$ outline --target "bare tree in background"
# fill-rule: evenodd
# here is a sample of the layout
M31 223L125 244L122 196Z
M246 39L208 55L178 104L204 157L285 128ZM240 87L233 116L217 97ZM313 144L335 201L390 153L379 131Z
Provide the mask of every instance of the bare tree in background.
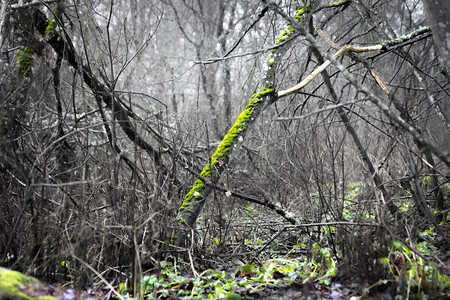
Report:
M447 1L439 0L435 1L429 0L423 0L423 2L430 24L434 36L434 40L439 50L442 57L443 62L447 68L447 73L450 68L450 46L449 42L450 38L449 31L450 33L450 6Z

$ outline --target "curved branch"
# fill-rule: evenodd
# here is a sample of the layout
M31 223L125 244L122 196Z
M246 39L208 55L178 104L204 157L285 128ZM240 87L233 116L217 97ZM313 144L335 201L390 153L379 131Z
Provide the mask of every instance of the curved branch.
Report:
M120 101L117 100L117 96L112 93L108 87L103 84L97 79L88 66L80 64L77 53L75 51L71 43L64 40L56 31L47 42L57 53L65 58L73 68L81 72L84 81L89 87L95 96L106 104L109 109L114 108L114 117L118 122L124 132L131 141L144 150L152 157L156 164L162 166L161 153L157 150L140 136L132 125L128 117L128 112L123 106ZM34 20L37 31L44 37L46 29L49 23L46 17L41 11L35 10Z
M205 167L200 175L204 178L208 178L214 185L220 178L222 173L226 168L230 160L233 151L241 145L246 134L251 128L260 114L271 104L278 100L274 88L276 71L282 55L287 49L290 44L289 41L295 38L298 34L295 29L287 24L285 28L282 32L276 44L280 46L283 42L285 46L272 50L266 63L266 67L264 75L264 80L261 89L262 91L253 95L245 109L240 115L232 127L228 132L211 158L209 163ZM177 220L192 228L196 220L205 203L207 197L208 197L213 189L198 178L191 190L186 196L180 208ZM305 13L310 10L307 8L302 8L296 11L296 20L301 20ZM178 243L182 244L184 241L184 237L179 237Z

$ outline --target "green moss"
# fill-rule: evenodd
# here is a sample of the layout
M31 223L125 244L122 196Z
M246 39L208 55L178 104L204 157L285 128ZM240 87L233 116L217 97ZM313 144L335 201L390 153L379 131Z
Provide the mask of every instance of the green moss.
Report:
M403 42L414 38L429 31L430 30L429 26L425 26L423 27L418 28L420 29L414 30L412 31L394 39L389 41L380 43L380 45L384 46L385 47L393 46Z
M210 162L203 170L200 175L207 180L214 182L220 175L218 171L220 161L228 161L232 146L235 145L236 140L245 129L247 124L251 119L255 108L257 107L264 97L274 93L273 85L273 81L275 73L274 69L276 66L276 54L277 50L275 48L270 52L268 64L269 69L267 73L266 83L263 87L263 91L252 96L244 111L240 114L235 123L224 138L215 152L212 156ZM204 192L207 188L207 186L202 180L198 179L190 191L186 196L179 210L180 213L192 211L192 207L198 203L203 197ZM276 43L280 44L287 40L295 31L294 27L289 22ZM310 7L309 4L306 8L302 8L297 11L295 17L298 21L302 18L304 13L310 11ZM177 221L184 222L184 220L181 215Z
M298 10L297 10L296 14L294 18L298 20L301 20L302 19L305 12L310 12L311 9L310 5L306 5L306 7L303 7Z
M53 13L54 17L52 19L49 23L49 24L46 28L45 32L45 36L50 39L51 38L54 36L57 28L58 22L57 23L58 19L60 22L62 19L62 15L63 13L60 4L56 3L54 9Z
M213 155L212 155L210 163L205 167L201 173L201 177L214 182L215 177L220 175L216 170L219 166L219 161L228 161L231 148L235 143L241 132L245 130L247 124L251 119L254 110L262 100L265 97L275 92L273 88L268 89L264 86L262 92L253 95L245 109L240 115L233 126L224 138ZM198 201L204 198L202 194L207 187L205 183L199 179L197 179L192 189L186 196L184 201L179 209L180 213L186 211L198 203Z
M295 31L295 29L293 28L291 23L287 23L286 28L282 33L276 44L280 44L287 40L287 38L291 36ZM296 11L296 14L294 18L298 20L301 20L305 12L309 12L310 10L310 6L308 5L307 4L306 8L300 8L300 9ZM274 51L274 49L271 54L271 57L273 57ZM271 66L270 64L269 62L269 66Z
M16 59L18 66L18 72L20 77L29 77L32 75L33 59L33 54L31 49L29 48L22 49L24 50L18 52L17 59Z
M49 24L46 28L45 32L45 36L48 38L52 38L54 36L56 29L57 25L57 21L54 19L52 19L49 23Z
M0 299L6 299L29 300L39 299L46 300L56 300L57 298L49 296L39 297L33 297L28 295L24 292L24 288L31 287L42 284L41 282L35 278L25 275L19 272L6 269L0 267Z

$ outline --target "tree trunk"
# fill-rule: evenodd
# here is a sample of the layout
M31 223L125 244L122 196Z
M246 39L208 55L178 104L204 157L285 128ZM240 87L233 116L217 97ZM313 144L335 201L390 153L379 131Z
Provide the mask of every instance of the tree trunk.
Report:
M433 37L436 44L439 50L444 63L447 68L448 73L450 70L450 4L448 0L422 0L433 33Z
M209 163L204 168L200 175L204 179L213 183L218 182L222 173L226 168L230 160L233 151L241 145L247 132L248 132L256 121L261 112L277 99L274 89L276 70L282 55L290 45L289 41L295 38L297 35L294 29L290 26L286 25L277 43L280 46L272 50L268 60L266 63L267 67L264 76L264 81L262 85L261 92L254 94L251 98L249 103L228 132L211 158ZM190 228L193 228L197 218L213 188L202 180L198 179L191 190L186 196L179 210L178 221L186 225ZM302 8L297 11L295 18L300 21L303 17L307 9ZM184 239L181 233L177 233L178 243L183 243Z

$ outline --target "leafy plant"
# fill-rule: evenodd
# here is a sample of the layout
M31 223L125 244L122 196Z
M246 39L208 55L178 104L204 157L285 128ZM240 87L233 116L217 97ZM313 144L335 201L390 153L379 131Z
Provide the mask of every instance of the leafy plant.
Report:
M437 249L432 243L425 241L418 244L417 249L421 255L417 254L404 244L398 241L394 241L388 257L381 259L381 264L388 268L391 275L398 284L397 289L397 294L405 294L408 298L412 293L423 296L427 293L432 293L437 294L442 293L450 288L450 276L442 272L436 262L426 260L422 257L430 255ZM432 230L427 230L422 234L427 235L432 234Z
M220 298L235 299L241 299L245 295L255 294L268 287L274 288L288 285L297 282L301 283L312 282L329 285L331 277L335 275L337 271L336 263L328 248L323 248L317 245L314 250L321 262L301 258L293 259L274 259L268 260L259 265L255 264L249 264L237 267L235 273L228 273L224 271L208 269L196 277L180 274L172 263L164 263L160 274L144 275L142 282L146 299L154 299L154 295L164 298L172 295L182 299L216 299ZM125 284L121 284L119 290L125 298L131 299Z

